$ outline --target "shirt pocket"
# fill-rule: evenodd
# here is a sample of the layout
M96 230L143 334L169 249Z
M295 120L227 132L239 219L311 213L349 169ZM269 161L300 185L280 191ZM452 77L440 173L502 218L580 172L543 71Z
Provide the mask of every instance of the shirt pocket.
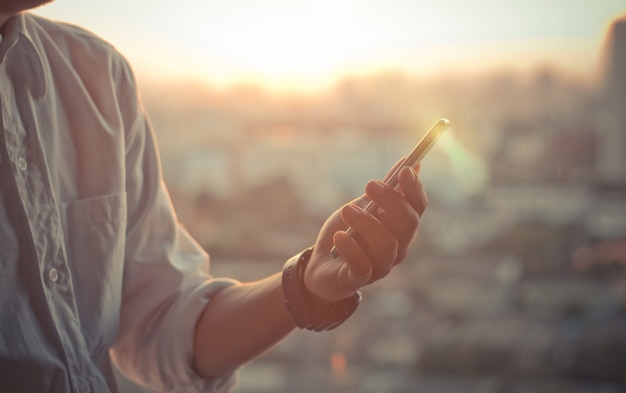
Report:
M63 222L67 258L83 334L90 352L95 356L101 355L108 350L114 339L117 331L122 290L126 224L127 220L126 193L120 193L68 202L61 205L61 214Z

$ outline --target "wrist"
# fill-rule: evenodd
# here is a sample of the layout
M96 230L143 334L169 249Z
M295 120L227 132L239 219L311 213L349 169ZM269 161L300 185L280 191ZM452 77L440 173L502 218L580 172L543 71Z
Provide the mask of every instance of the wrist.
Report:
M283 269L282 284L285 301L285 306L299 328L317 331L331 330L340 325L354 313L361 300L361 292L359 291L348 297L334 301L321 298L306 288L304 280L304 274L312 253L312 248L309 248L296 257L289 259Z

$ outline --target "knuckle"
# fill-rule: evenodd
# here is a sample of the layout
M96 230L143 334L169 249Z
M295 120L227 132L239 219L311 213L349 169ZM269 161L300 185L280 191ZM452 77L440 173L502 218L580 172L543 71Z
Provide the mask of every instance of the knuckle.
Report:
M407 254L407 250L405 249L398 253L394 261L394 266L398 264L404 260L406 258Z
M427 207L429 203L428 198L428 196L424 193L422 193L421 204L421 212L423 213L424 211Z
M391 271L392 269L392 265L390 264L383 264L385 265L377 266L374 270L372 276L372 281L376 281L387 276Z
M411 212L413 213L406 216L409 218L407 218L409 226L412 228L416 228L419 226L420 222L420 215L415 212Z
M386 261L394 261L398 255L398 251L399 245L398 241L394 238L393 241L389 242L387 247L385 249L382 254L381 260Z

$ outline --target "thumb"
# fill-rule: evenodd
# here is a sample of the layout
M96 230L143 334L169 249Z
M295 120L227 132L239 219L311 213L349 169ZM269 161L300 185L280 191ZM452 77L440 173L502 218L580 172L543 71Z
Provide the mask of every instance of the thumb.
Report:
M348 288L352 291L356 291L365 285L370 281L372 274L372 266L367 257L368 256L363 255L361 250L357 248L345 247L340 247L344 254L339 253L344 262L340 268L338 276L340 286L344 286ZM353 240L351 236L345 232L337 232L334 236L335 245L347 242L353 243ZM346 253L350 254L351 250L355 255L347 255Z

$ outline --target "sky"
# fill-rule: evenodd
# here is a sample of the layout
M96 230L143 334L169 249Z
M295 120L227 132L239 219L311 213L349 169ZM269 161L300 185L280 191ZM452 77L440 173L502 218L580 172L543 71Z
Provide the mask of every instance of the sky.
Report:
M611 20L626 15L626 0L383 0L138 0L58 0L35 11L43 16L80 25L109 41L129 59L139 77L161 80L176 79L200 79L216 85L228 85L251 82L279 89L313 89L325 87L346 76L396 70L412 75L432 75L444 72L478 72L505 67L523 71L545 64L551 64L571 73L590 74L598 65L601 45Z

